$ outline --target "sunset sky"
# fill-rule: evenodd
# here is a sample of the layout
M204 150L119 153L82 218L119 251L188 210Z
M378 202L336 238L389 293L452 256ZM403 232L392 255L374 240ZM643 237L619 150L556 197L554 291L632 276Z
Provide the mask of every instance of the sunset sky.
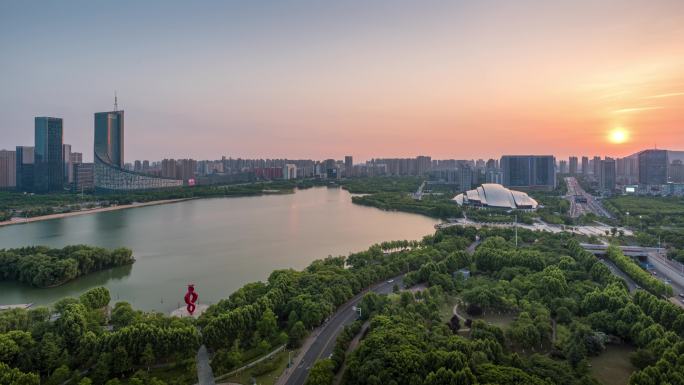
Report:
M64 117L65 142L92 160L93 112L112 109L115 89L126 115L126 160L192 157L198 159L237 157L339 158L351 153L358 161L374 157L430 155L434 158L486 158L509 154L602 155L623 156L648 147L684 150L684 1L629 0L553 1L407 1L391 0L325 1L81 1L0 1L0 149L33 144L33 116Z

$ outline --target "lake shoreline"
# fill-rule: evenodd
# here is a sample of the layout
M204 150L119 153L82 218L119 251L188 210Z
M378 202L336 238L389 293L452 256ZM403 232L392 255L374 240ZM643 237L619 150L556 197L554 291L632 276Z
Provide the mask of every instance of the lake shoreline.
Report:
M128 209L150 206L174 203L193 199L197 198L180 198L176 199L170 199L136 203L89 209L64 213L59 213L33 217L25 218L15 218L5 221L0 222L0 227L50 220L82 215L104 212Z

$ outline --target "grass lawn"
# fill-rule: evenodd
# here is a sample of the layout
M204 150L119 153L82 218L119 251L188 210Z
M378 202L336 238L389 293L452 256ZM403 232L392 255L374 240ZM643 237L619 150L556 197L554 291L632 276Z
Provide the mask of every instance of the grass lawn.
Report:
M590 371L593 376L604 384L609 385L618 385L627 384L630 376L635 369L632 365L629 359L629 355L636 349L627 345L608 345L606 350L598 356L589 358L591 366Z
M619 196L608 200L612 205L623 213L629 212L632 215L648 215L657 213L661 213L670 215L677 214L684 214L684 199L680 198L645 197L627 196Z
M194 358L170 367L158 368L152 368L149 373L149 377L155 377L163 381L168 384L189 385L197 383L197 373ZM129 379L127 379L120 382L125 385L130 383ZM140 370L144 371L146 370L142 369Z
M251 385L251 378L255 378L257 384L264 385L271 385L275 383L277 379L283 372L286 368L288 359L288 351L286 350L277 354L272 358L276 363L275 368L268 372L256 375L259 371L259 364L234 376L223 379L219 382L224 383L237 383L245 385Z

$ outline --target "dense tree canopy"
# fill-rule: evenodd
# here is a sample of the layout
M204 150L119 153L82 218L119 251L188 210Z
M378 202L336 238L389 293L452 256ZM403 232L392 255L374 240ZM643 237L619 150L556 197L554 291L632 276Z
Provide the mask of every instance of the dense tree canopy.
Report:
M49 287L59 285L84 275L101 270L133 263L134 259L130 249L120 248L109 250L102 248L83 245L66 246L61 249L42 246L25 247L14 249L0 249L0 280L16 281L39 287Z

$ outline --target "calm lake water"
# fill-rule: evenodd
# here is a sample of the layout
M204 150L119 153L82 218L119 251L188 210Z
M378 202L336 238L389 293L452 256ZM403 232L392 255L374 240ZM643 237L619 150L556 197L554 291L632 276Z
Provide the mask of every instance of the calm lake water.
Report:
M392 212L351 204L351 194L342 189L313 188L298 191L294 194L254 197L201 199L163 205L98 213L0 228L0 249L40 244L57 247L73 244L88 244L111 248L123 246L131 248L137 260L133 265L91 274L56 288L38 289L11 282L0 282L0 304L27 303L48 304L66 296L77 296L89 288L102 285L109 289L114 301L129 301L135 308L167 312L178 307L186 290L186 283L195 283L201 303L216 303L246 283L266 279L273 270L283 268L301 269L314 260L330 255L342 255L361 250L381 241L403 239L418 239L434 231L435 220L420 215Z

